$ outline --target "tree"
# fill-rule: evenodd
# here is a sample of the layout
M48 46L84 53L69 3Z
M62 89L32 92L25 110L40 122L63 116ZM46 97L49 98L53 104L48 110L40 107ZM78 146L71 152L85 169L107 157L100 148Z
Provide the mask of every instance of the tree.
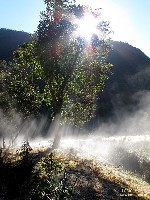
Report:
M0 111L2 111L5 115L9 115L10 113L10 112L14 106L14 102L13 102L11 97L9 93L9 84L8 86L9 78L9 70L10 72L9 66L5 60L0 60L0 86L1 84L0 91Z
M40 85L42 70L41 66L35 53L34 46L34 42L30 43L25 43L19 47L15 53L14 52L13 62L9 64L11 65L11 69L9 73L9 92L12 96L13 99L17 101L17 109L22 113L23 113L25 118L37 113L41 105L42 98L40 88L41 90L42 85Z
M90 120L94 115L96 107L96 97L97 93L103 90L105 81L106 81L110 72L111 64L106 62L107 55L110 49L109 40L108 36L111 31L108 22L103 21L101 18L101 13L98 9L93 11L91 8L84 6L76 5L74 1L64 0L54 1L56 0L45 0L46 7L46 11L41 13L41 17L35 37L34 42L22 45L17 51L13 61L14 71L12 84L13 92L21 106L23 112L29 112L32 104L35 107L39 107L44 101L50 108L51 118L55 118L57 114L61 114L62 121L67 121L73 125L82 127L84 123ZM75 19L81 20L84 16L87 11L96 18L100 20L97 26L97 30L101 33L99 38L96 34L92 34L90 41L87 42L83 35L74 36L78 26L75 22Z

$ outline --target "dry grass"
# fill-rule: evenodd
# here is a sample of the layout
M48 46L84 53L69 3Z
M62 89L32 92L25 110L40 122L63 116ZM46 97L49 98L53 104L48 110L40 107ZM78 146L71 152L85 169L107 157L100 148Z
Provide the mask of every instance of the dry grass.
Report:
M150 199L150 184L137 177L132 173L125 171L121 168L114 167L110 164L102 162L98 160L90 158L89 159L77 156L58 150L55 153L56 158L62 161L66 166L68 174L68 180L72 185L77 179L76 185L74 189L74 195L73 199L126 199ZM91 194L88 192L91 191Z
M73 191L72 200L105 200L110 199L114 200L125 199L141 199L146 200L150 199L150 184L137 177L132 173L125 171L121 168L114 167L111 164L105 163L95 158L89 157L89 158L78 155L78 157L74 150L70 149L71 150L53 150L53 155L54 153L56 159L63 163L65 167L67 175L67 184L73 186ZM32 149L31 153L36 163L40 160L40 158L45 156L52 150L42 147L39 149ZM9 159L13 158L13 162L17 162L20 158L13 150L7 150L5 157L9 156ZM6 199L1 199L4 200Z

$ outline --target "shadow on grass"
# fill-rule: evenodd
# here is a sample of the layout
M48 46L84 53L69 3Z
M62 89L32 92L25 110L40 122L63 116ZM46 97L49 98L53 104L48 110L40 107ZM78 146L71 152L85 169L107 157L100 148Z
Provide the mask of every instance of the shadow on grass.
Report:
M100 175L84 163L79 163L77 166L68 168L66 171L67 177L67 186L73 185L72 197L67 200L104 200L102 199L109 200L113 200L126 199L130 200L139 199L137 195L134 191L128 192L127 189L129 186L123 183L122 184L116 183L113 180L111 181L101 177ZM1 174L0 183L0 199L5 200L36 200L47 199L45 198L27 198L29 192L31 187L32 177L32 172L35 166L40 160L42 158L48 155L52 151L51 147L42 152L32 153L27 156L25 155L22 159L15 162L11 162L10 160L4 161L1 156L0 163L0 176ZM63 200L60 197L59 200ZM35 185L36 187L36 182Z
M116 183L112 180L113 181L110 181L99 176L101 175L96 173L98 172L91 171L88 166L86 167L82 165L78 165L78 166L71 168L67 171L68 175L68 182L72 185L71 180L75 179L76 177L77 183L73 192L72 200L108 200L117 200L122 199L131 200L135 200L139 199L138 194L137 196L136 192L132 191L129 192L127 188L129 187L128 185L124 184L121 185ZM144 200L144 198L140 198L141 200L143 199Z

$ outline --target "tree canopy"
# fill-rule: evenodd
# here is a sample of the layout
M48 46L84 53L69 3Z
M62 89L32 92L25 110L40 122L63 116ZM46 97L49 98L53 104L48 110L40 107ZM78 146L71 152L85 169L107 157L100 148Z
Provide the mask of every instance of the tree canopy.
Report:
M100 9L94 10L86 6L76 5L75 1L63 0L56 1L54 0L45 0L46 7L46 11L41 13L41 19L34 37L34 41L30 43L26 43L20 46L14 54L14 58L12 64L12 69L10 73L11 78L10 82L12 95L17 99L22 112L28 115L38 108L38 109L45 103L50 109L51 118L54 118L57 114L61 115L62 120L77 126L83 126L85 122L89 121L94 115L96 107L96 95L103 90L105 82L110 74L111 64L106 62L106 60L110 47L109 41L110 41L109 35L111 31L109 26L109 22L102 20ZM78 24L76 24L76 19L81 20L87 12L95 18L95 20L99 20L97 27L96 27L100 35L93 33L89 41L87 41L84 35L76 35L75 33L78 28Z

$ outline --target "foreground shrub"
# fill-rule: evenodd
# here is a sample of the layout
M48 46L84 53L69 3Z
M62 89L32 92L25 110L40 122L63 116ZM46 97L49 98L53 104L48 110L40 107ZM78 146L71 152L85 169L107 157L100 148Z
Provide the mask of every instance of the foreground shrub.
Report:
M31 191L30 192L30 197L33 199L38 199L36 200L45 199L63 199L70 199L72 192L72 188L71 186L67 186L67 174L62 163L54 158L54 156L51 152L50 154L45 157L44 157L35 165L33 173L33 178L31 183L32 187Z
M1 149L0 160L0 172L1 176L0 187L0 199L2 198L3 200L8 199L13 199L20 198L22 194L21 195L22 189L21 191L22 186L29 182L31 177L32 171L34 164L32 161L30 150L31 152L30 144L27 142L26 141L14 156L11 152L11 149Z
M50 199L57 200L70 199L72 192L72 187L67 186L67 174L63 165L60 161L56 160L53 154L51 153L41 158L39 154L33 153L31 148L28 142L25 142L17 152L14 159L13 154L11 158L8 150L0 149L0 176L1 174L0 183L0 199L7 200L19 199L26 200L35 200Z

